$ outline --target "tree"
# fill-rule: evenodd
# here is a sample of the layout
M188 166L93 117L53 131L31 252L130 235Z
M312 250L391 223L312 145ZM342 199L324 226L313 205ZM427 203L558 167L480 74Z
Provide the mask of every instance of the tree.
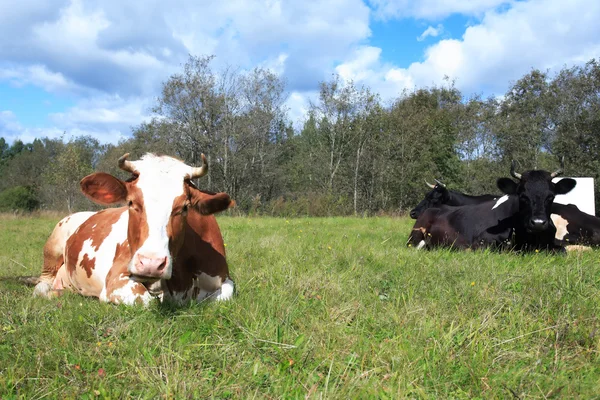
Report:
M50 163L49 167L44 174L49 183L54 186L54 191L61 197L69 213L74 212L74 205L77 199L81 197L79 186L79 181L87 175L93 172L92 164L90 158L90 153L85 142L75 140L67 143L62 151L58 155L54 161Z

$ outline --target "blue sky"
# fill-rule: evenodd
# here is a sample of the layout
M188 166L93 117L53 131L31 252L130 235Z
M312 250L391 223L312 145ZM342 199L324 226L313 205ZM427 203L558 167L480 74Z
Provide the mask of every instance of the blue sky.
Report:
M406 89L443 84L443 76L451 77L464 94L503 95L509 84L534 68L555 70L597 58L600 52L600 2L588 0L523 0L519 1L489 0L454 1L450 0L284 0L229 0L225 2L182 0L167 2L156 0L122 2L115 0L23 0L17 3L0 5L0 135L11 142L18 138L27 142L39 137L91 135L103 142L115 142L130 135L132 127L152 118L149 111L162 83L172 74L178 72L189 55L215 55L214 69L230 65L246 70L259 66L272 69L287 80L289 117L295 123L302 122L309 100L315 98L318 83L336 73L343 79L369 86L388 102Z

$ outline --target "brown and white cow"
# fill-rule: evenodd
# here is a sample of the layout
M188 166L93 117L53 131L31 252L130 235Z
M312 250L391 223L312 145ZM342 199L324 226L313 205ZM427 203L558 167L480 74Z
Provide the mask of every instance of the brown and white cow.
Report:
M162 292L163 300L181 302L193 300L200 301L208 297L219 300L226 300L233 294L234 286L230 279L222 236L213 214L226 209L235 204L227 194L205 192L197 189L191 181L206 174L208 167L203 154L203 166L195 169L172 157L147 154L138 161L127 161L127 154L119 159L120 168L133 174L126 182L106 173L95 173L84 178L80 183L83 193L92 200L102 205L127 204L123 207L106 209L88 216L65 242L63 260L53 251L45 252L44 269L34 293L48 297L56 290L71 289L87 296L99 297L101 301L130 304L140 303L148 304L153 297L152 293ZM69 232L62 227L57 227L60 234L52 234L49 240L58 240ZM45 250L53 246L47 244Z

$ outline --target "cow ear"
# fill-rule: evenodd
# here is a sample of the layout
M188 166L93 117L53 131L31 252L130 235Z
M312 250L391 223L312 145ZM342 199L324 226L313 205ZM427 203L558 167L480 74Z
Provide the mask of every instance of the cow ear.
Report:
M80 187L83 193L91 200L102 205L110 205L123 202L127 199L127 188L125 183L112 175L101 172L99 173L95 173L87 176L80 181Z
M207 193L194 188L190 188L191 192L191 200L192 206L198 210L203 215L209 215L226 210L227 209L235 206L235 201L231 199L229 195L225 193Z
M513 179L507 178L499 178L497 181L497 187L504 193L509 195L516 194L517 187L517 183L512 180Z
M555 184L555 193L558 194L566 194L570 192L576 185L577 184L576 180L569 178L563 178Z

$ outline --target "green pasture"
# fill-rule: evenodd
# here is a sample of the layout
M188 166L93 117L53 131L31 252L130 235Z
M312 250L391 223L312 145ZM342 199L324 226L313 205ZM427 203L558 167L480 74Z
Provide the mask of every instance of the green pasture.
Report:
M42 246L59 217L2 217L0 224L0 398L220 398L431 398L505 398L598 398L600 394L600 267L598 251L557 255L538 253L522 255L484 251L462 252L443 250L420 252L404 246L413 220L388 218L314 218L294 219L219 217L237 293L232 301L175 307L155 303L148 308L117 306L69 293L56 300L32 299L32 289L13 277L39 274L42 262Z

